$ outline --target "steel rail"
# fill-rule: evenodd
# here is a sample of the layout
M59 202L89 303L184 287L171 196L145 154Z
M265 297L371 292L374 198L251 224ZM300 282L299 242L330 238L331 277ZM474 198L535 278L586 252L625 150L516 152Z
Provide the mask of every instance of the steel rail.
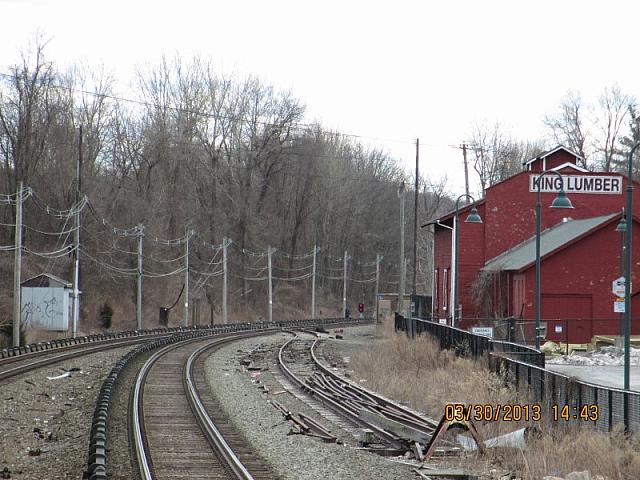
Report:
M200 356L203 352L211 348L215 345L219 345L237 339L237 336L231 339L227 338L214 343L214 345L205 345L200 348L191 354L186 362L183 379L186 386L187 397L201 427L204 431L209 441L213 443L215 449L223 458L229 468L231 469L238 480L253 480L253 477L233 451L221 433L216 427L207 412L197 392L193 379L193 364L196 358ZM245 338L249 335L243 335L239 338Z
M94 343L86 343L65 347L62 353L58 349L46 350L10 358L15 360L5 363L22 363L11 368L3 369L4 363L0 363L0 381L25 373L38 368L60 362L66 360L83 356L98 352L134 345L146 342L153 339L164 338L167 334L153 337L129 337L125 339L117 339L101 341ZM40 357L46 358L33 358L33 356Z
M320 339L316 339L310 349L312 358L316 367L331 378L343 383L355 391L362 392L362 395L370 400L374 400L381 406L393 410L390 412L379 412L398 422L404 423L408 426L421 430L429 430L434 431L437 427L437 422L421 417L414 412L392 401L381 396L375 392L368 390L353 382L337 374L324 365L317 357L315 353L315 348Z
M350 407L344 406L339 402L319 390L308 385L293 373L286 365L283 359L283 354L286 349L297 337L297 335L285 343L280 349L278 355L278 362L282 371L288 379L302 390L311 394L311 395L337 414L347 419L352 423L358 426L370 429L380 438L393 447L400 449L405 446L399 438L383 429L375 425L368 423L355 414Z
M253 480L253 477L238 458L214 424L200 398L192 378L194 362L205 350L238 340L261 335L270 334L279 330L272 328L260 329L221 336L212 332L211 336L215 336L210 343L199 348L190 354L185 364L182 377L186 397L204 436L213 449L216 455L222 455L223 467L233 473L238 480ZM149 450L146 442L144 424L143 387L150 370L159 359L171 351L192 343L206 341L205 337L187 339L165 347L155 353L147 360L138 373L132 394L131 401L132 430L135 456L141 480L151 480L155 478Z

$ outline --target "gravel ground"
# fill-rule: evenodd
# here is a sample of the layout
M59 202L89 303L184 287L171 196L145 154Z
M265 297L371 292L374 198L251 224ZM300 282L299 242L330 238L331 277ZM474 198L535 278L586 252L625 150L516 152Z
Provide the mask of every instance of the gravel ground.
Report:
M363 479L382 478L391 480L417 478L410 466L391 461L377 455L354 449L355 441L349 434L315 412L288 393L278 393L284 390L273 375L277 369L276 362L277 348L291 336L287 334L276 334L271 336L237 342L212 354L205 363L210 387L243 435L249 439L257 453L267 460L281 479L302 480L333 479ZM289 424L277 410L267 401L271 398L277 400L293 412L301 412L313 418L334 433L344 444L326 444L317 439L302 435L293 435ZM255 372L245 372L239 362L255 349L267 353L258 365L263 367L258 376ZM372 327L356 327L355 331L364 328L370 331ZM344 344L348 350L350 342L337 341ZM269 393L264 392L263 385L267 386Z
M103 381L116 361L133 348L129 346L67 360L59 364L48 366L0 383L0 474L6 467L11 473L11 479L80 479L85 468L91 417L95 406L95 399ZM70 370L71 376L51 380L47 378L61 375Z

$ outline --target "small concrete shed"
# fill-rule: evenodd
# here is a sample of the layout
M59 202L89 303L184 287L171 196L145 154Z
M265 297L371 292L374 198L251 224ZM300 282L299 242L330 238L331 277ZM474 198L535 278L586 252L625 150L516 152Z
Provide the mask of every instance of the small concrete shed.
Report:
M26 327L55 331L67 331L71 315L72 301L72 284L51 274L44 273L21 282L21 321Z

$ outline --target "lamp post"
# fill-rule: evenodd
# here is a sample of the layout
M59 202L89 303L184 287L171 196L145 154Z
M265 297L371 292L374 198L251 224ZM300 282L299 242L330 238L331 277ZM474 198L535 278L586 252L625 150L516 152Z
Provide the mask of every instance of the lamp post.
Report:
M615 231L620 233L620 263L619 268L620 276L624 276L625 268L625 242L627 227L624 207L621 213L621 217L620 221L616 227ZM620 313L620 327L619 331L621 336L625 335L624 334L624 313Z
M475 203L475 199L470 195L466 194L462 194L457 199L455 204L454 227L454 263L453 286L452 324L455 328L458 320L458 264L458 243L459 235L458 231L459 211L459 203L461 199L466 198ZM482 219L478 213L475 205L465 220L465 223L482 223Z
M558 193L549 208L573 208L571 202L564 191L563 186L563 178L561 174L554 170L546 170L539 175L536 180L537 186L537 199L535 208L536 224L536 261L535 284L535 345L537 350L540 350L541 296L541 288L540 269L541 259L540 248L541 226L541 188L542 178L548 174L554 174L560 179L560 185Z
M625 279L625 300L624 325L624 390L630 389L630 332L631 310L631 273L632 251L632 232L633 212L632 208L633 198L633 183L632 176L633 172L632 165L633 155L636 149L640 146L640 142L636 142L631 149L628 158L628 171L626 191L627 196L625 217L627 218L626 225L626 244L624 277ZM627 395L625 395L624 408L625 426L625 430L628 430L628 404Z

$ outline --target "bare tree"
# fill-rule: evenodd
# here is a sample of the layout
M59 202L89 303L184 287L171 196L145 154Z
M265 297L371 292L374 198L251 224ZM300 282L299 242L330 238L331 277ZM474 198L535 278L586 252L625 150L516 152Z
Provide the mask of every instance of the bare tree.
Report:
M28 184L47 151L47 142L51 124L52 106L51 98L55 79L55 74L52 63L46 59L44 51L46 45L37 39L34 51L21 54L21 63L9 67L10 75L0 91L0 143L4 164L5 187L10 192L15 192L19 181Z
M595 143L596 150L601 156L600 163L601 168L605 171L611 171L616 156L620 154L620 142L621 130L625 124L630 109L635 103L635 99L631 96L623 93L617 85L610 88L606 88L598 100L599 110L596 116L596 123L599 133Z
M544 121L545 125L549 130L554 142L565 146L581 156L580 165L586 169L590 159L590 139L588 115L583 104L582 99L579 93L569 91L561 101L558 112L554 115L546 116Z
M490 126L485 123L476 124L472 130L469 142L469 149L473 152L472 165L479 178L482 197L488 187L506 179L521 171L524 161L543 150L540 142L520 142L513 139L497 121L494 125Z

